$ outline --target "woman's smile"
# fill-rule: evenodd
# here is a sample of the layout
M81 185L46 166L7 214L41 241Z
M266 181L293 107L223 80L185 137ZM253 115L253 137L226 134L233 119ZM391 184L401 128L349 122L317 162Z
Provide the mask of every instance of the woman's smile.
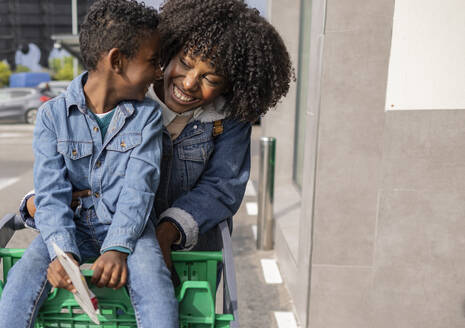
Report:
M171 88L172 90L173 98L178 102L183 105L189 105L198 101L200 99L198 99L187 94L173 83Z

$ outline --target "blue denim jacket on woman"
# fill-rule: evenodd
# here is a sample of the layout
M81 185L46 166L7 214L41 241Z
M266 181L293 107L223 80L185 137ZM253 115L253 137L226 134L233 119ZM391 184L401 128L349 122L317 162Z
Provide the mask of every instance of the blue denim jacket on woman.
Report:
M83 91L83 80L87 78L87 73L83 73L71 83L65 95L54 98L39 109L34 134L33 148L35 157L34 168L34 184L36 195L35 202L37 209L35 216L35 223L47 245L51 258L55 257L52 245L53 241L66 252L71 252L79 258L80 254L75 239L74 213L70 207L72 190L92 189L92 196L83 199L83 206L89 208L93 206L101 223L111 225L101 248L102 253L108 248L121 247L133 251L135 243L143 231L151 213L159 181L162 138L162 123L160 106L149 98L142 102L130 101L121 102L115 109L114 116L103 141L96 121L87 108Z
M199 239L199 234L204 234L220 222L233 216L239 208L243 198L250 171L250 144L251 124L226 118L221 109L215 103L204 108L202 112L189 123L175 140L171 140L168 131L164 128L163 139L163 154L161 166L161 181L156 195L155 210L160 221L168 220L176 224L182 235L181 248L189 249L195 246ZM214 137L214 122L222 118L222 132ZM216 241L208 240L208 247Z

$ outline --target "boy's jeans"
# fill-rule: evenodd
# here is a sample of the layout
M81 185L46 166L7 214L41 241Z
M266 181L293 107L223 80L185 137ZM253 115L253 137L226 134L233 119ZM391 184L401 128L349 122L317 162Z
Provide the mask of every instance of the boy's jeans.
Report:
M138 241L133 253L127 257L128 275L127 287L134 308L138 327L147 328L157 327L164 328L178 328L178 303L175 297L169 271L164 262L155 233L153 225L150 220ZM46 246L40 235L35 238L22 257L9 272L7 282L0 301L0 328L20 328L33 327L38 310L46 299L51 286L46 277L50 260ZM94 210L83 210L79 219L75 219L76 227L76 239L82 259L89 259L98 257L101 244L102 244L109 226L99 223Z

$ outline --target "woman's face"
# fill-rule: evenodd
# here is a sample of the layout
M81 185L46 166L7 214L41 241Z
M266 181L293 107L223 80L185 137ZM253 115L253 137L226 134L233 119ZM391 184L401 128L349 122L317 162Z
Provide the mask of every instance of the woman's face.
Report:
M197 107L211 103L217 97L222 94L225 89L225 78L217 73L209 60L202 61L200 57L193 58L181 51L170 61L164 71L164 103L172 110L176 112L181 113Z

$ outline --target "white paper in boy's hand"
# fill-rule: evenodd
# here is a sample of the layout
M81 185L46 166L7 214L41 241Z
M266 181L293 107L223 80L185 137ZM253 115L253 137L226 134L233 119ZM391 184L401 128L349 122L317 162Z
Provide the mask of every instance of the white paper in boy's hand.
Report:
M88 287L86 281L84 277L81 273L79 267L54 243L52 243L56 254L59 261L68 275L76 291L74 295L75 299L82 309L90 318L95 324L100 324L97 314L100 312L94 307L93 298L95 301L95 296L92 292Z

